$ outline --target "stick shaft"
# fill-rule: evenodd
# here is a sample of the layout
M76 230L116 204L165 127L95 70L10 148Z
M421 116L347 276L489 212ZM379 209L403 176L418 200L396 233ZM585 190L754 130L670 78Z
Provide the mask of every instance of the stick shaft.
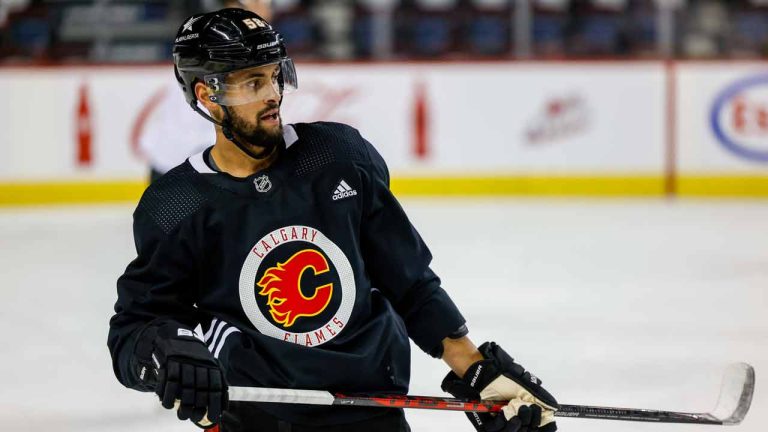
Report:
M564 417L632 421L664 423L680 423L722 425L737 425L743 420L750 408L755 385L755 372L753 367L746 363L738 363L730 366L724 376L717 405L711 413L689 413L654 410L561 404L555 416ZM450 398L401 395L358 395L332 394L325 391L281 389L249 387L229 387L230 400L272 403L283 403L373 407L390 408L407 408L490 413L501 411L508 402L483 400L471 401Z
M508 403L504 401L466 401L449 398L414 396L387 395L383 396L351 396L335 394L333 405L339 405L441 410L488 413L499 412ZM582 418L667 423L723 424L722 422L707 414L686 413L652 410L574 405L561 404L554 416L561 417Z
M278 389L241 387L230 387L230 400L272 403L284 403L392 408L423 409L486 413L499 412L507 404L503 401L468 401L451 398L399 395L357 395L333 394L323 391ZM724 423L708 414L671 412L666 411L560 404L560 410L554 414L558 417L585 418L664 423L686 423L719 425Z
M689 413L654 410L576 405L561 405L560 409L554 415L558 417L589 418L595 419L614 420L647 422L664 423L682 423L701 424L722 425L723 422L709 414L703 413Z

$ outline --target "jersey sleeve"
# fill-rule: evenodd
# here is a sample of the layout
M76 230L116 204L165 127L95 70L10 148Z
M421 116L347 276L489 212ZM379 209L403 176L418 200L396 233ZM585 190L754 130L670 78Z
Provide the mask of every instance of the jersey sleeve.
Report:
M365 142L371 158L371 164L367 174L368 178L362 225L362 246L367 269L374 285L386 295L404 321L410 338L424 351L437 358L442 351L442 339L455 333L464 326L465 320L454 303L441 286L441 281L429 266L433 256L389 188L389 174L384 160L370 143Z
M128 387L143 391L152 391L151 380L139 379L140 368L138 352L142 351L150 354L156 328L170 322L194 329L199 321L195 304L198 291L195 274L195 264L197 260L193 252L188 228L183 228L169 222L167 216L171 210L167 208L154 209L144 204L148 194L146 192L134 215L134 238L137 255L117 282L118 298L114 308L115 313L109 323L108 345L112 358L114 372L120 382Z

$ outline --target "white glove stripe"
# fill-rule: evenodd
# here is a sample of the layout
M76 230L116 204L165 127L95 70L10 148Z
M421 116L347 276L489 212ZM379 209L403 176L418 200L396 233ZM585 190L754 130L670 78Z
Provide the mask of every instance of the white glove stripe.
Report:
M555 421L555 412L547 409L542 410L540 426L544 426L550 423L556 422Z
M508 421L512 418L516 416L519 410L523 406L528 406L532 405L520 399L512 399L506 407L502 408L502 413L503 411L505 417Z
M501 375L484 388L480 395L481 399L486 400L505 400L509 399L509 404L503 410L505 416L508 420L517 415L518 409L524 405L528 406L535 404L542 408L542 417L540 425L542 426L555 421L554 415L555 409L534 396L527 390L512 380L502 375Z
M208 412L207 409L203 417L198 423L200 426L207 427L212 426L213 424L207 417ZM180 409L181 402L179 399L175 399L174 406L174 410L178 411L179 407Z

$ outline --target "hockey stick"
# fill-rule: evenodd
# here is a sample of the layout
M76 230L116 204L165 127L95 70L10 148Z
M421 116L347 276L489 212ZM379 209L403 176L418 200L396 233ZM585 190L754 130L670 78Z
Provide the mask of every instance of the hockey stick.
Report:
M750 407L755 384L755 373L753 367L745 363L738 363L729 367L724 377L717 406L711 413L691 413L625 408L620 408L561 404L554 416L567 417L669 423L685 423L723 425L737 425L744 419ZM247 387L229 387L229 400L234 401L298 404L355 406L390 408L410 408L489 413L499 411L507 404L502 401L469 401L451 398L396 395L346 395L338 393L334 394L326 391Z

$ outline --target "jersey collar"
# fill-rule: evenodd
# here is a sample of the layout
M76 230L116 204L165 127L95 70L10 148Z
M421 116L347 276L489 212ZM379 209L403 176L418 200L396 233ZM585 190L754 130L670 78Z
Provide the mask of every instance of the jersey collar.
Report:
M198 173L205 174L217 174L217 172L210 167L206 161L206 153L211 149L209 148L188 158L188 160L192 166ZM298 139L298 136L292 124L284 125L283 132L283 136L286 149L295 144Z

